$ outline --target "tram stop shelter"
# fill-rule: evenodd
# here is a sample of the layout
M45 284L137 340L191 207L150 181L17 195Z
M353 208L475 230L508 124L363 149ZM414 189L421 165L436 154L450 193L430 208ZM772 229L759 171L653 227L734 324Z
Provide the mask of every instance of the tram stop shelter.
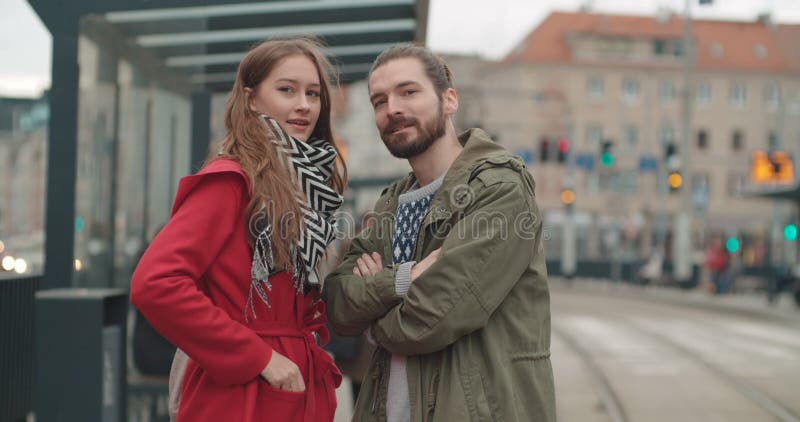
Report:
M124 397L126 295L130 274L147 242L168 217L178 180L197 169L205 158L215 132L211 113L214 94L230 90L240 60L253 44L273 36L316 35L326 46L326 53L338 69L342 85L364 79L376 55L398 41L424 43L426 36L428 0L28 0L52 36L51 88L48 94L50 115L48 124L44 264L40 275L0 280L0 301L5 317L0 325L0 420L23 420L33 409L35 395L43 407L42 398L53 397L42 387L60 382L78 382L64 374L39 374L51 378L34 382L36 361L40 369L52 360L45 347L35 348L35 335L46 335L45 321L56 321L63 348L49 348L62 354L60 362L71 360L63 355L102 345L102 356L115 356L109 361L85 358L88 369L106 371L80 385L103 393L98 402L106 402L108 392ZM98 413L77 420L125 420L124 398L118 407L101 409L115 416L110 419ZM91 321L72 333L66 331L73 321ZM70 314L69 320L51 318ZM41 420L49 420L45 414L37 412ZM81 366L74 361L68 367Z
M211 94L230 90L239 61L253 44L268 37L310 34L319 37L327 46L327 53L339 70L342 84L363 79L375 57L389 45L399 42L425 42L429 0L281 0L277 1L211 0L28 0L52 35L52 86L50 94L51 117L49 122L45 264L43 287L52 288L101 283L101 287L126 287L125 280L117 280L123 260L119 249L132 249L145 238L166 217L177 179L197 168L207 154L210 136ZM82 255L82 247L87 255L103 255L104 264L89 256L82 264L97 269L99 277L81 282L73 279L74 260ZM97 278L112 280L105 286ZM135 162L141 163L141 168L131 168Z

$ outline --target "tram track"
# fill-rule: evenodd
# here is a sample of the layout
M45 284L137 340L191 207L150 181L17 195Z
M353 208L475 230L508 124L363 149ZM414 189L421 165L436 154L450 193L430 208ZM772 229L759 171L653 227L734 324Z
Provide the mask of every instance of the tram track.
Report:
M596 386L598 395L604 410L610 418L612 422L630 422L618 394L615 391L605 373L595 360L590 352L580 344L578 340L566 331L554 325L551 331L579 357L588 371L588 375L592 383Z
M696 364L712 377L724 384L778 421L787 422L800 422L800 415L789 405L774 396L768 391L755 385L743 376L735 374L732 370L706 356L695 348L680 341L656 326L659 317L677 317L695 327L701 327L702 322L709 326L696 309L686 313L678 307L662 304L655 305L659 309L654 309L653 304L636 302L626 298L606 297L613 305L593 310L598 304L591 295L580 293L578 298L579 303L571 303L566 308L575 311L579 314L602 315L608 320L615 320L618 327L627 328L644 338L673 350L686 359ZM609 378L586 347L577 341L578 336L568 334L565 328L554 324L554 334L558 336L582 358L600 389L600 395L603 402L610 409L619 409L619 414L626 417L622 401L625 396L615 393ZM655 317L649 324L646 318L636 317L637 313ZM791 345L782 345L793 352L797 349ZM749 337L755 342L764 338ZM721 326L712 324L715 329ZM713 314L717 312L707 311Z
M669 337L651 328L646 328L641 324L636 322L630 317L623 316L619 318L628 321L627 325L645 336L653 339L681 353L688 358L698 363L712 374L733 388L745 397L782 422L800 422L800 417L791 408L772 397L766 392L741 378L733 374L722 366L714 363L697 352L683 345Z

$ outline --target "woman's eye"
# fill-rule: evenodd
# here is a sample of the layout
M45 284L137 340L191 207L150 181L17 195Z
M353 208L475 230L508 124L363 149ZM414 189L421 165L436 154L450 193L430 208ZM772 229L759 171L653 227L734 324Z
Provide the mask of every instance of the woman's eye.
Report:
M278 88L279 91L287 93L290 93L294 92L294 88L289 86L284 86Z
M307 95L313 97L320 97L320 93L321 92L312 90L307 92Z
M411 95L417 92L416 90L408 89L410 90L406 90L405 93L407 96L410 95Z

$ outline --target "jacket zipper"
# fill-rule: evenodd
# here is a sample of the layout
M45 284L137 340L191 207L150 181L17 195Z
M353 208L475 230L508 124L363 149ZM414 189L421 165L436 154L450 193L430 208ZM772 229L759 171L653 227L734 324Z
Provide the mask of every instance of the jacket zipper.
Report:
M377 374L373 374L373 380L378 380L375 384L376 388L373 397L371 409L371 413L374 414L377 408L378 400L382 386L383 374L383 360L382 356L380 356L377 367Z

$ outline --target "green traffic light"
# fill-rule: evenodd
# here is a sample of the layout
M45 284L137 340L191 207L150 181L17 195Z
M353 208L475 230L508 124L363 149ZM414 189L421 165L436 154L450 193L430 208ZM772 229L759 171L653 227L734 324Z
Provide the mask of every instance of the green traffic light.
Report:
M785 239L789 241L793 241L797 240L798 234L798 227L793 224L789 224L785 226L784 231L784 235Z
M740 247L740 243L737 237L729 237L726 243L726 248L729 253L734 253L738 251Z
M84 225L84 220L82 217L78 216L75 220L75 231L79 233L83 231Z
M608 152L606 152L601 154L601 163L603 167L608 168L612 167L614 163L614 158L612 154Z

